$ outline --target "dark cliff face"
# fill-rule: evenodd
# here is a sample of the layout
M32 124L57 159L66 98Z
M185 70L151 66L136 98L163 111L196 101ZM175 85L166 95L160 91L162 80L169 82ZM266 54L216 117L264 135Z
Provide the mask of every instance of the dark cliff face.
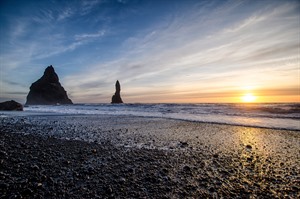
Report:
M116 87L116 91L114 95L112 97L112 102L110 103L123 103L122 99L121 98L120 93L121 89L119 81L117 80L115 87Z
M43 76L38 80L31 85L29 95L28 93L26 105L44 105L63 104L73 104L71 100L68 98L67 93L61 85L59 81L59 79L52 65L46 68Z

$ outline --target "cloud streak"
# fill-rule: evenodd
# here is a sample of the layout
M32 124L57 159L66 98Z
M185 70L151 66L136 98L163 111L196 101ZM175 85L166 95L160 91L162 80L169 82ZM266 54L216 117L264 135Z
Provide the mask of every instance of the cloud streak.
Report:
M201 33L200 29L204 27L193 21L188 24L176 17L167 28L161 28L151 32L144 37L136 38L131 38L125 42L125 46L130 46L131 50L123 57L131 57L128 59L124 58L120 59L118 63L112 63L110 67L115 67L119 70L115 78L123 77L128 85L133 88L135 83L140 84L148 78L152 85L164 85L181 84L188 80L190 89L199 84L204 86L206 83L214 85L215 90L221 89L220 85L229 84L228 89L236 87L236 82L245 78L250 80L242 81L246 85L266 85L270 79L279 81L285 79L280 75L281 71L277 73L276 68L282 68L279 58L284 59L291 56L296 57L299 50L299 42L296 35L299 34L299 26L295 20L286 25L285 20L297 17L287 15L294 9L293 5L283 5L274 9L269 13L254 13L244 18L234 21L234 25L230 24L217 32L212 33L204 36L193 34L196 33ZM297 61L291 67L283 69L290 72L289 77L294 77L287 81L292 85L297 84L297 75L292 75L295 71ZM228 7L228 9L218 8L223 10L221 18L226 18L234 8ZM225 79L226 84L222 80L224 73L231 76L230 79ZM267 27L266 29L267 24L274 24L273 28ZM195 18L196 12L191 14L190 18ZM261 74L264 71L269 71L269 75ZM204 21L204 24L209 25L209 21ZM273 71L268 70L271 64ZM183 25L188 27L177 29ZM186 75L192 75L196 77L186 77ZM208 81L212 78L216 83ZM147 84L141 84L148 89ZM215 76L221 78L216 81ZM254 75L250 76L249 71ZM264 63L269 61L269 65ZM175 81L180 79L182 82ZM253 70L249 70L250 66ZM294 95L298 94L294 91Z
M42 12L51 22L52 26L39 28L33 35L37 39L29 40L22 38L30 33L31 22L21 17L19 25L10 32L15 32L11 37L13 42L22 47L19 49L13 48L1 53L0 59L6 64L6 74L19 68L25 63L31 64L44 63L43 67L49 65L49 61L54 60L61 64L69 59L73 68L64 69L70 73L62 73L61 80L73 98L74 102L109 102L113 91L114 82L119 79L123 88L124 95L132 102L144 102L155 97L152 101L165 101L169 99L187 100L208 98L227 97L235 92L242 92L242 87L251 86L259 90L267 87L270 91L282 87L293 90L288 94L298 95L293 88L299 86L299 40L299 2L295 1L280 2L242 1L229 1L222 3L217 1L197 2L172 8L172 12L165 12L159 20L153 21L146 26L133 26L134 22L139 25L140 21L128 21L129 16L142 15L142 11L132 7L133 12L123 11L130 2L121 3L112 10L119 10L114 15L108 14L112 9L103 1L83 1L79 7L67 5L65 10ZM84 29L76 27L76 22L81 21L83 26L91 18L94 19L91 26L87 25ZM104 13L92 18L93 10L98 10L100 6ZM67 23L66 28L72 23L72 30L66 30L62 25ZM11 61L21 54L19 61ZM79 9L82 13L76 14Z
M99 31L97 33L93 33L87 34L88 33L77 35L75 35L75 40L81 40L90 39L103 37L105 35L105 31L103 30Z

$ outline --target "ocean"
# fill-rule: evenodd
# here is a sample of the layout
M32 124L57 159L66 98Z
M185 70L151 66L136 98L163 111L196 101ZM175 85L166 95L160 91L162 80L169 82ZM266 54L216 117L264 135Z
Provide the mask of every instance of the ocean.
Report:
M260 127L277 129L296 130L300 130L300 103L265 103L243 104L215 104L211 103L199 104L141 104L138 103L134 104L85 104L63 105L37 105L24 107L24 111L16 113L4 112L0 112L0 116L3 117L21 115L59 115L95 115L99 114L112 115L125 115L145 117L151 117L175 119L189 121L215 123L221 124L236 125L255 127Z

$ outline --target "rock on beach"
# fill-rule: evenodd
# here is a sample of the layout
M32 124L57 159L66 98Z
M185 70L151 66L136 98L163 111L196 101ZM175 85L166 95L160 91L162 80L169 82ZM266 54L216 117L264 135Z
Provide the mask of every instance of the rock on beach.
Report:
M0 110L7 111L23 111L23 105L13 100L9 101L7 101L0 103Z

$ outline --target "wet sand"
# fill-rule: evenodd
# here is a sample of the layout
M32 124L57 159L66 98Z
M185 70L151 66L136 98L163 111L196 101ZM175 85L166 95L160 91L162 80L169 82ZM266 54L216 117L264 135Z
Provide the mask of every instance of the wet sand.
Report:
M148 118L125 116L70 116L32 116L0 118L1 154L0 188L1 198L149 198L296 198L300 198L300 131L294 131L267 129L181 121L159 118Z

